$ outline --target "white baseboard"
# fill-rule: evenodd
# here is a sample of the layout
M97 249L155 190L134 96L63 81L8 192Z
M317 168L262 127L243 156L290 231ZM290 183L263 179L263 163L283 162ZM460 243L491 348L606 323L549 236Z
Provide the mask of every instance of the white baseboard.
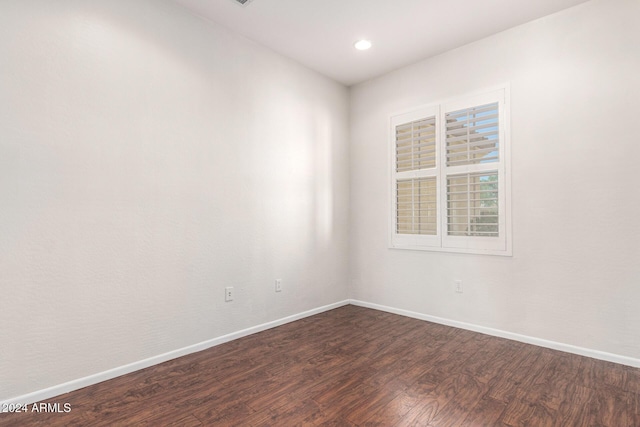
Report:
M222 336L196 344L139 361L61 384L0 402L0 406L7 404L29 404L45 400L92 385L177 358L197 352L240 338L330 310L350 304L348 300L343 301L320 307L259 325Z
M583 356L633 367L640 368L640 359L633 358L571 345L528 336L501 330L476 325L405 310L357 300L349 300L350 304L354 305L378 310L449 326L481 333L543 347Z

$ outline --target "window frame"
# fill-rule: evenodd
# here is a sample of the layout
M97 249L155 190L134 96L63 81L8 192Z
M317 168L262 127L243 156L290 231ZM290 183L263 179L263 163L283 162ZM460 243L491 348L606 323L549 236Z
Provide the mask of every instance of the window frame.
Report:
M398 249L477 254L512 256L511 207L511 182L510 97L508 83L494 88L415 108L390 115L389 124L389 167L390 197L389 248ZM447 177L478 172L490 173L494 171L498 173L498 237L468 236L452 236L448 234L447 209ZM451 112L498 102L498 147L499 161L491 163L447 166L446 125L446 113ZM426 176L436 176L437 230L435 235L397 234L397 182L406 179L417 179ZM434 168L396 172L396 126L427 118L434 115L436 118L435 145L436 164Z

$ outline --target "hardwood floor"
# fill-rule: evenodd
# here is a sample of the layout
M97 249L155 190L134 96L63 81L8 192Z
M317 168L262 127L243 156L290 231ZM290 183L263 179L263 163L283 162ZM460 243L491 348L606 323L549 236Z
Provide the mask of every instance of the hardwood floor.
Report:
M72 405L70 413L32 413L0 414L0 426L72 426L76 425L199 426L203 425L274 426L314 425L345 426L640 426L640 370L628 367L354 306L346 306L57 397L48 402Z

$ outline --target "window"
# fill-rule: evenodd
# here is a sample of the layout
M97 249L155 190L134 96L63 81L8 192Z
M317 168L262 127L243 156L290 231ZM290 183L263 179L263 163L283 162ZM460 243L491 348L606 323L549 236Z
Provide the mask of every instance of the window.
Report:
M391 247L399 248L500 255L511 255L510 218L508 99L507 87L491 92L421 108L391 117L392 201Z

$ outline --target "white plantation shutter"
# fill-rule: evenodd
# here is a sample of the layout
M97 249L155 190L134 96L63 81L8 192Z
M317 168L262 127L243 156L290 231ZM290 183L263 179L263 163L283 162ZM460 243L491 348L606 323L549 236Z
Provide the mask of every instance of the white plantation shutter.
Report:
M441 237L443 248L479 253L510 254L510 240L507 235L509 208L507 197L509 190L507 175L508 144L506 94L505 89L454 101L444 104L441 111L441 123L445 128L443 142L442 194L445 199L442 209L443 233Z
M510 225L509 168L508 98L506 87L495 91L417 110L392 117L392 211L391 246L395 248L422 249L456 252L503 255L511 255Z
M438 161L437 138L438 109L430 108L395 117L392 121L393 150L393 174L394 178L393 189L393 216L394 220L393 233L395 240L404 244L431 246L438 243L439 215L437 165Z
M396 186L397 190L396 233L401 234L432 235L437 235L437 201L436 196L437 190L435 177L406 180L398 180Z
M454 175L447 177L447 234L457 236L474 236L499 237L499 193L498 172L495 172Z
M436 151L435 130L436 116L431 117L400 125L396 127L396 171L398 172L436 167Z
M446 147L447 157L446 162L447 166L465 165L494 162L499 161L499 107L498 102L478 107L472 107L457 111L446 113Z

